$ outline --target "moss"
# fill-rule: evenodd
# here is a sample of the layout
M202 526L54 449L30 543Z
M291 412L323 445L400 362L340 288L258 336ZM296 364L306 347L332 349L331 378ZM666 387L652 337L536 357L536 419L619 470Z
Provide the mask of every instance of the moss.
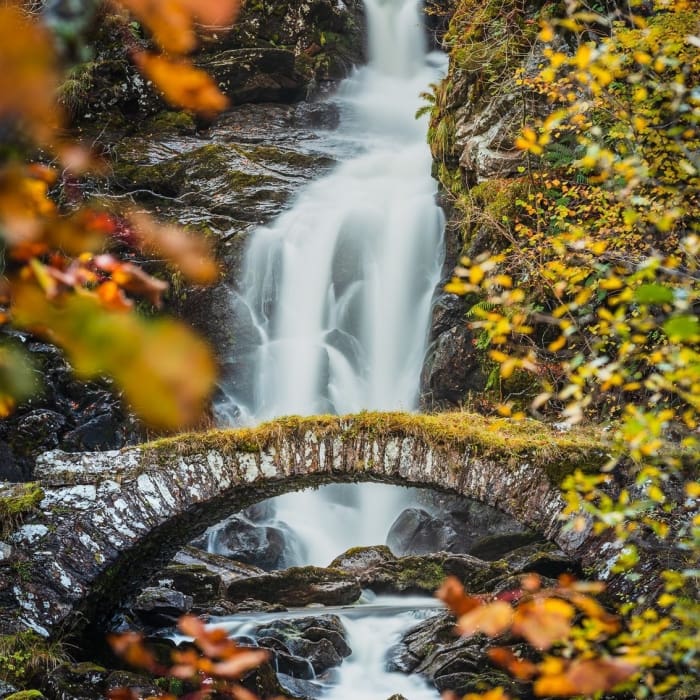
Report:
M49 641L30 631L11 635L0 636L0 679L16 686L26 687L39 681L43 675L69 660L61 641Z
M281 439L302 439L309 430L320 439L330 436L346 439L361 434L376 438L389 437L413 437L426 443L438 450L470 450L481 457L516 466L526 461L545 470L552 483L560 483L563 477L577 469L596 472L606 459L606 452L598 431L592 428L578 428L565 432L560 432L539 421L498 419L467 412L452 412L427 415L421 414L364 412L354 416L342 417L338 416L286 417L252 428L213 430L157 440L144 446L153 457L164 462L177 455L193 455L215 450L225 453L236 451L257 452L279 443Z
M44 496L44 492L37 483L16 484L0 492L0 536L5 537L11 532L23 521L24 517L36 509Z
M171 132L176 132L182 134L190 134L196 132L196 125L194 119L191 114L183 111L164 111L155 115L146 121L143 125L143 130L147 133L155 134Z
M44 695L40 691L36 690L27 690L11 694L4 699L7 700L36 700L40 698L44 698Z

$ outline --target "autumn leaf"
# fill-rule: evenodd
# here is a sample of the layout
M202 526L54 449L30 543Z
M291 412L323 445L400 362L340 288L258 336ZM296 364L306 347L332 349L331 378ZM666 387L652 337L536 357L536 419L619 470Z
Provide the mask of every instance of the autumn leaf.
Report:
M444 581L442 585L435 594L437 598L443 601L448 608L458 616L464 615L482 604L481 599L469 596L466 592L462 583L455 576L449 576Z
M55 104L54 97L58 82L52 39L36 20L28 16L17 6L12 3L0 7L0 120L4 125L19 122L38 142L46 144L51 141L55 128L60 124L60 114Z
M241 0L119 0L117 1L148 27L153 34L156 41L163 49L171 53L180 54L188 53L194 49L197 42L194 27L195 20L213 27L224 27L234 21L240 9Z
M535 647L539 649L548 649L556 642L565 638L570 634L572 620L575 612L573 606L566 602L557 598L544 598L525 602L518 607L513 616L512 633L523 637Z
M133 227L135 236L142 250L159 254L175 265L184 276L195 283L204 285L213 283L217 278L219 270L214 258L212 246L203 236L190 233L175 225L159 223L145 212L133 212L128 213L128 219Z
M161 56L144 52L140 52L134 55L134 60L139 70L161 90L165 98L171 104L207 116L216 114L224 110L228 105L228 100L219 90L211 78L206 72L195 67L186 60L174 60Z
M537 679L534 684L535 695L561 697L575 695L588 695L599 692L609 691L632 677L639 669L623 659L610 658L576 659L563 672L544 675Z
M496 636L506 631L510 627L513 617L513 612L512 608L508 603L501 601L494 602L480 606L459 617L457 624L458 629L461 634L469 636L479 632L481 632L489 636Z
M489 657L493 663L505 668L516 678L520 680L530 680L537 674L538 668L536 664L526 659L522 659L516 656L511 650L504 647L495 647L487 651Z

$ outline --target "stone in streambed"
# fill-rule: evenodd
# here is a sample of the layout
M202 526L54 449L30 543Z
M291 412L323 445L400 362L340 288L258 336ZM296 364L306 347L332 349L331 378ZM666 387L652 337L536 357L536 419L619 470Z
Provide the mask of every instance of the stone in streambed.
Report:
M157 627L174 625L181 616L187 613L192 609L193 603L192 597L170 588L158 587L147 587L139 594L132 605L132 612L146 625Z
M276 571L231 582L227 589L227 599L237 602L250 597L256 597L269 602L274 602L289 606L304 606L314 603L329 605L343 605L353 603L360 597L361 589L358 580L353 576L337 569L326 569L311 566L307 567L294 567L281 571Z
M390 561L395 561L396 558L387 545L380 545L378 546L355 547L348 550L333 560L330 564L330 568L337 568L350 573L357 574L361 574L377 566Z
M219 575L211 571L204 564L170 564L158 574L156 578L160 586L170 587L192 598L194 605L201 606L213 602L221 596L222 580Z

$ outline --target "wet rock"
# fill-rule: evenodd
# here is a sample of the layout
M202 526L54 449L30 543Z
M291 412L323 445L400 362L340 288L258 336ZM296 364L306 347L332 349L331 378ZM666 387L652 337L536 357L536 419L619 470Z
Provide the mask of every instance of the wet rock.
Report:
M106 687L106 681L110 673L106 668L90 663L80 663L76 664L68 664L60 666L49 673L44 683L45 690L48 696L56 700L103 700Z
M110 673L105 682L105 689L107 693L120 688L128 688L138 697L143 698L157 696L162 694L162 689L157 686L151 678L127 671L120 670Z
M269 48L245 48L218 52L211 56L204 56L198 60L198 65L213 76L219 86L234 104L253 102L290 102L298 100L305 96L307 79L297 69L294 53L285 49Z
M513 680L492 665L486 653L490 645L482 635L468 638L460 638L455 631L455 617L449 613L443 613L420 623L403 635L400 641L387 652L387 670L408 673L418 673L434 684L439 691L451 690L459 694L484 690L500 685L511 692L516 689Z
M277 676L280 685L285 695L293 699L306 700L304 699L315 700L323 696L324 688L320 684L309 680L298 679L279 672Z
M378 565L386 562L395 560L396 558L387 545L378 545L380 546L360 547L351 548L339 556L330 563L330 568L337 568L352 574L361 574Z
M93 451L110 449L114 444L114 436L119 433L123 416L116 415L113 411L99 415L63 435L62 445L63 449L71 451Z
M433 594L440 586L446 577L452 575L461 580L470 591L476 592L486 590L499 578L508 573L506 565L501 562L489 563L468 555L461 555L442 552L423 556L409 556L382 563L361 574L360 579L363 586L377 593L412 594Z
M294 555L292 544L295 535L285 526L274 527L267 525L259 525L251 522L241 515L237 515L230 518L222 524L216 527L210 536L208 545L218 554L267 570L279 569L284 568L294 561Z
M3 699L9 696L19 691L16 687L9 683L0 679L0 699Z
M258 567L231 559L224 556L207 552L197 547L187 546L178 552L173 559L174 564L186 566L204 566L209 571L219 577L224 586L235 580L252 576L257 576L263 574L264 570Z
M491 535L476 540L468 549L469 554L488 561L493 561L499 559L509 552L537 541L541 542L542 538L535 533L525 532L511 533Z
M391 552L398 556L427 554L442 551L465 551L466 543L462 541L457 531L447 522L443 519L434 517L424 509L416 508L407 508L399 515L392 525L388 533L386 542Z
M226 595L230 600L237 601L256 596L270 602L276 602L290 606L303 606L313 603L329 605L342 605L352 603L360 597L361 589L356 578L339 570L310 567L295 567L235 581L229 584Z
M273 664L277 672L291 677L296 679L313 680L316 676L315 669L309 660L300 656L296 656L276 650L273 659ZM266 645L261 643L260 646L265 647Z
M219 575L209 570L204 564L171 564L154 577L158 585L162 587L170 587L192 598L194 604L198 606L206 605L221 596L222 580Z
M421 403L427 407L435 407L460 405L470 392L481 393L486 385L487 378L483 371L478 355L474 348L474 337L465 322L440 334L429 346L421 376Z
M170 588L158 587L147 587L136 598L131 606L133 613L146 625L157 627L174 625L181 615L188 613L192 609L193 601L192 597Z
M345 638L345 631L339 618L335 615L321 615L306 618L277 620L267 625L258 627L254 632L261 646L271 645L269 640L277 640L269 648L275 648L276 644L282 644L291 654L308 660L317 675L340 665L343 659L352 653Z

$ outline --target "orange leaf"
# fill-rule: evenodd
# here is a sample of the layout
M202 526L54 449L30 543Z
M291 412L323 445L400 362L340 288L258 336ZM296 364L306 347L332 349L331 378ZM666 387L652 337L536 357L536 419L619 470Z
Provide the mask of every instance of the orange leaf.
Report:
M511 650L503 647L496 647L488 650L488 655L492 662L507 669L513 676L520 680L530 680L537 672L537 666L530 661L518 658Z
M162 91L165 98L172 105L205 115L211 116L224 110L228 105L228 100L219 90L211 78L206 72L196 68L186 60L173 60L160 56L144 52L140 52L133 57L140 71L147 77Z
M54 96L57 86L57 74L52 39L36 20L30 18L14 3L4 3L0 8L0 122L18 122L30 132L36 140L45 143L49 142L59 122Z
M204 237L191 234L180 227L168 224L160 224L147 214L140 212L131 212L128 218L134 227L136 235L143 250L161 254L178 267L185 277L198 284L210 284L216 280L218 273L218 268L213 258L212 246Z
M567 672L567 676L579 694L590 694L600 691L609 691L635 674L638 669L632 664L621 659L611 658L599 658L601 659L578 660L573 662Z
M149 275L136 265L129 263L121 263L112 273L112 280L119 286L128 291L146 298L158 309L162 304L162 295L168 288L168 284L165 282Z
M523 637L535 647L541 649L547 649L556 642L568 636L571 628L571 621L574 615L574 609L568 602L555 598L546 598L531 601L522 604L516 609L513 619L513 633Z
M488 636L495 636L504 632L510 627L513 617L513 610L509 604L501 601L498 601L480 606L460 617L457 624L460 633L469 636L481 631Z
M257 667L266 661L269 657L269 652L262 650L256 650L254 651L246 651L224 661L214 664L212 668L212 673L217 676L228 678L239 678L246 672Z
M469 596L461 582L455 576L449 576L444 581L442 585L435 595L446 604L447 607L458 616L464 615L482 604L481 600L477 598Z

